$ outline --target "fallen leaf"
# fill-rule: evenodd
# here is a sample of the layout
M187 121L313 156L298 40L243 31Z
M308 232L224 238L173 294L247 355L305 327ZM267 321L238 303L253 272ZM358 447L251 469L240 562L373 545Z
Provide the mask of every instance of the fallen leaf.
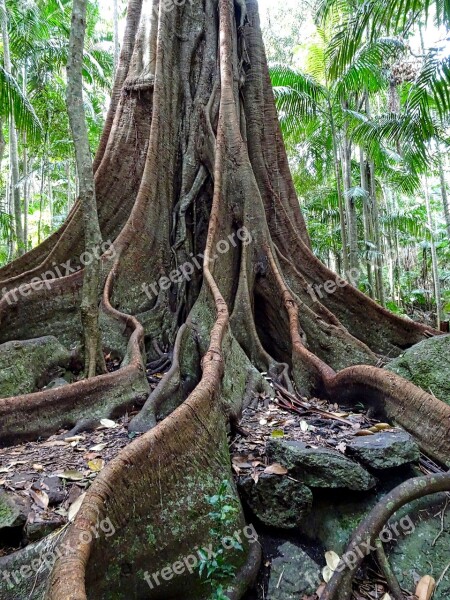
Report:
M37 489L35 490L31 488L29 491L29 493L35 504L44 510L46 510L48 507L49 502L49 498L46 492Z
M347 445L346 444L345 442L340 442L336 447L337 450L345 454Z
M259 424L262 425L266 425L268 423L267 419L260 419Z
M108 419L102 419L101 418L100 423L103 427L110 428L114 428L118 427L118 425L115 421Z
M382 596L381 600L391 600L391 596L387 593L386 593Z
M365 436L374 435L374 432L370 430L362 429L354 433L355 436Z
M104 460L102 459L93 459L88 461L88 465L91 470L95 472L97 472L101 471L105 464Z
M271 474L284 475L288 473L288 470L280 464L276 463L273 464L265 468L264 473Z
M325 583L321 583L319 587L315 592L319 599L320 599L324 591L325 591L326 585Z
M426 575L420 580L416 588L415 594L419 600L430 600L433 594L434 590L436 586L436 583L433 577Z
M333 571L335 571L338 565L339 565L340 559L339 555L333 551L329 551L325 553L325 558L327 566Z
M279 438L284 437L284 431L282 430L276 429L271 432L271 437L275 438Z
M85 438L83 437L85 436L76 435L78 436L73 436L65 438L64 439L65 442L69 443L73 442L77 442Z
M62 479L66 479L72 481L79 481L83 479L84 479L84 475L80 472L75 470L69 470L54 474Z
M330 568L329 566L325 566L322 571L322 575L325 582L326 583L328 583L331 579L333 575L334 572Z
M68 511L68 520L72 522L79 511L80 508L86 495L86 492L84 492L73 502Z
M95 451L95 452L103 450L107 445L107 443L100 443L88 449L91 451Z
M43 465L36 463L32 465L32 468L36 471L43 471Z
M308 423L304 420L303 419L300 423L300 428L303 433L307 432L309 428Z

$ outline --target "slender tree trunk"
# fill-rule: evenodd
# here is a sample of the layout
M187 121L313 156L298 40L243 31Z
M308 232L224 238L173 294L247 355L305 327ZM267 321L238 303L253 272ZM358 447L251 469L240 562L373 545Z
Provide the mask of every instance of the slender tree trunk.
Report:
M339 162L339 157L337 133L333 115L332 108L329 98L327 100L332 135L333 157L335 171L336 185L338 199L340 218L340 225L342 249L342 263L344 274L344 278L348 274L350 267L349 263L345 211L345 203L343 195L343 191L341 173Z
M367 165L364 156L364 152L362 148L360 148L360 164L361 184L361 188L365 191L366 195L363 199L364 234L367 255L371 251L371 247L373 243L372 236L372 219L369 187L367 179ZM373 300L375 297L375 291L373 285L372 263L369 257L365 258L369 289L369 295Z
M113 34L114 38L113 42L114 46L114 72L116 73L119 62L120 49L119 34L119 19L118 0L113 0Z
M430 233L430 241L432 264L432 273L434 290L434 294L436 306L437 324L437 329L440 330L442 316L441 311L441 291L437 256L436 249L434 231L434 223L431 208L428 181L427 177L424 177L424 183L423 187L424 191L427 215L428 226Z
M6 148L6 141L4 137L3 126L3 120L4 119L0 118L0 173L1 171L2 163L4 156L4 155Z
M440 149L438 141L436 144L437 155L437 159L439 172L441 191L441 195L443 204L446 226L448 238L450 241L450 208L448 196L447 185L444 172L443 161L442 155Z
M29 170L28 152L27 143L27 136L25 131L23 134L23 153L22 157L23 161L23 246L25 253L28 249L28 223L29 181L28 182ZM22 91L24 96L27 97L27 67L26 60L23 69L23 74Z
M19 181L19 160L17 131L15 125L14 118L12 115L9 120L10 162L11 180L15 230L17 253L18 255L23 254L23 235L22 218L21 203ZM0 11L3 15L1 24L2 28L4 63L4 67L7 73L12 74L12 67L10 55L9 42L8 23L5 0L0 0Z
M357 284L359 277L358 233L357 228L357 217L355 203L354 199L351 194L352 183L351 174L351 143L345 130L342 148L342 161L344 188L347 222L347 229L349 252L349 263L353 281Z
M101 250L102 238L98 218L92 160L89 145L87 128L83 103L83 90L82 73L84 44L86 21L86 0L73 0L72 20L67 71L67 105L70 124L74 142L80 189L80 197L83 213L85 241L85 251L91 264L85 264L81 308L81 312L84 331L85 347L85 373L87 378L94 377L98 367L101 372L106 371L101 346L101 337L98 320L99 316L98 304L101 268Z

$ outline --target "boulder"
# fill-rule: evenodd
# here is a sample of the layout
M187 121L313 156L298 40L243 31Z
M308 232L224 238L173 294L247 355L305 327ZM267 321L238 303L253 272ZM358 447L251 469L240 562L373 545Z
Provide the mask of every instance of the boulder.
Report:
M423 341L406 350L403 354L391 361L385 368L399 375L412 382L426 391L433 394L444 402L450 404L450 335L438 336Z
M320 448L316 449L309 448L302 442L276 439L267 441L266 454L274 462L280 463L288 469L293 477L309 487L318 488L344 488L356 491L365 491L375 487L376 480L360 465L337 451Z
M0 539L1 537L1 530L7 528L20 527L24 525L27 519L29 510L26 501L16 494L7 492L0 489Z
M238 488L241 498L254 515L265 525L282 529L291 529L297 527L311 508L313 498L311 490L307 487L284 476L272 474L262 474L256 484L250 476L241 477L238 482Z
M272 560L267 597L271 600L297 600L306 594L314 594L322 580L320 567L315 561L310 558L308 554L298 547L289 542L286 542L277 549L280 555Z
M355 437L347 446L346 452L351 456L368 467L378 470L388 469L401 466L409 463L418 461L420 457L420 451L418 446L411 435L403 431L389 432L385 431L371 436L367 436Z
M31 393L46 384L52 376L53 371L68 368L71 356L70 351L63 347L55 337L51 336L37 338L23 341L10 341L0 345L0 397L4 398L16 395Z

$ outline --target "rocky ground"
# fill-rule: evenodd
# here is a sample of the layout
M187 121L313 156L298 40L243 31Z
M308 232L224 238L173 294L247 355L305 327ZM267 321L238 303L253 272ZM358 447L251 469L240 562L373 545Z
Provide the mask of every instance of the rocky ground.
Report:
M232 463L239 492L246 508L248 519L258 530L264 551L264 560L257 586L248 596L248 600L317 600L339 559L344 553L352 531L376 503L391 489L408 478L441 469L423 456L413 438L406 432L387 423L378 423L365 413L362 405L356 408L344 407L319 400L307 400L277 387L273 399L261 394L244 412L231 445ZM447 600L450 596L449 556L450 542L450 512L447 508L448 499L445 494L433 497L432 503L425 499L411 505L393 517L385 547L395 573L403 589L405 599L412 597L418 583L424 576L432 575L438 583L434 599ZM377 561L372 558L367 560L355 583L354 599L389 600L389 589Z
M46 440L0 449L0 556L8 554L44 537L53 531L62 527L74 518L87 490L99 473L131 440L127 429L128 415L117 422L107 419L102 420L93 431L72 435L67 431L62 431Z

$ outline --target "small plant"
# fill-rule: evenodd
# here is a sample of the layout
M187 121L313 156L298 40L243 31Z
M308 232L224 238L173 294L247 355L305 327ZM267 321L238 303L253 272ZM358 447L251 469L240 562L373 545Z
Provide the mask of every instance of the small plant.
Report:
M208 515L217 526L210 529L210 533L217 546L211 557L211 552L199 551L200 560L199 565L199 574L206 577L205 582L210 585L213 591L211 598L213 600L228 600L223 586L221 582L232 577L235 573L236 567L228 561L225 551L231 549L242 552L244 547L233 537L221 537L221 531L233 525L236 515L239 511L236 498L230 492L230 484L228 480L222 481L217 494L212 496L205 496L205 500L213 509Z

